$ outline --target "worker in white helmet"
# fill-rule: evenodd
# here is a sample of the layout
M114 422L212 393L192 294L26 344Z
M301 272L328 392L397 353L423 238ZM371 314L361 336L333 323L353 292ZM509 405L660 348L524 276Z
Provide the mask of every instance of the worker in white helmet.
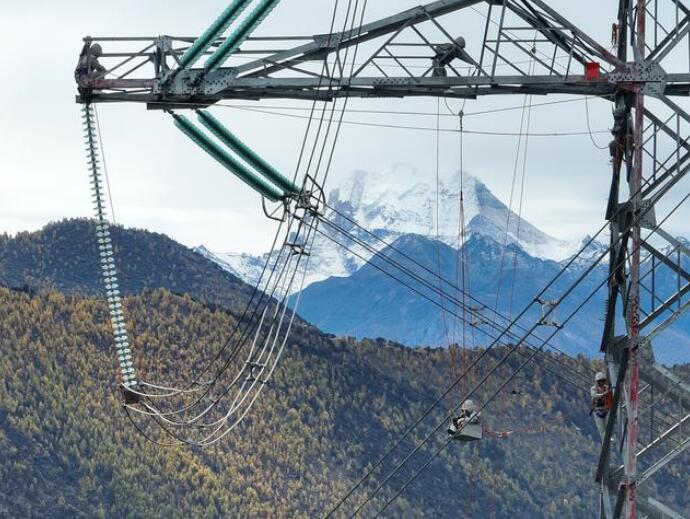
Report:
M603 439L605 431L607 417L613 405L613 396L605 373L600 371L595 374L595 382L590 391L592 400L592 404L591 414L593 415L598 432Z
M435 47L436 54L432 59L432 77L447 77L448 74L446 68L457 58L469 63L473 62L465 50L466 43L464 37L458 37L454 42L437 45Z
M468 399L462 403L459 416L452 419L451 424L448 429L448 434L454 434L462 429L462 428L466 423L473 424L479 424L481 421L481 412L477 411L476 406L473 401Z

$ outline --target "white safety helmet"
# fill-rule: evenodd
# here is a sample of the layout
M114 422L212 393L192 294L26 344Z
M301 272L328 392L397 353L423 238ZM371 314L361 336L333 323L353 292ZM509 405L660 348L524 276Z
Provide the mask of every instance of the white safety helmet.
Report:
M465 401L464 401L461 406L461 410L467 411L471 412L475 410L475 405L473 401L469 399Z
M96 43L97 44L92 45L89 50L90 54L96 57L100 57L103 53L102 48L100 44Z
M607 378L607 377L604 372L600 371L595 374L595 382L598 382L602 380L606 380Z

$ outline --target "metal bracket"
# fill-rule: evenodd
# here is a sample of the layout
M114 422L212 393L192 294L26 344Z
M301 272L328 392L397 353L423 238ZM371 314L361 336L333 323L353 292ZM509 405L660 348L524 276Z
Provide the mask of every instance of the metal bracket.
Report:
M490 324L490 321L485 317L484 312L487 307L482 304L481 305L475 306L470 308L471 312L472 312L473 318L470 323L470 326L475 327L487 324Z
M541 317L538 322L539 325L548 326L552 326L560 330L563 326L557 322L555 310L559 303L559 301L555 300L551 300L535 299L541 306L542 313Z
M290 242L285 242L285 246L289 248L292 252L292 255L307 256L312 255L306 249L306 245L298 243Z
M261 364L249 361L245 363L245 371L248 367L249 373L245 381L250 382L250 383L256 381L260 382L261 384L265 384L268 382L260 379L255 376L255 369L263 370L265 368L265 364Z
M613 71L607 76L610 83L619 84L624 84L628 83L637 84L642 84L641 89L637 88L632 88L632 90L641 90L642 93L655 97L662 97L666 87L668 74L665 71L658 63L646 61L641 63L631 63L622 68L619 68Z

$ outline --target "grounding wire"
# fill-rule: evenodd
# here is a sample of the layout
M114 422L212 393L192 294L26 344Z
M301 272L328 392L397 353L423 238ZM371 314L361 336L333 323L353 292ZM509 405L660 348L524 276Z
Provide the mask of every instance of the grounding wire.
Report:
M403 286L416 293L429 302L438 306L438 302L420 293L413 287L391 273L376 265L371 265L383 273ZM322 235L337 245L343 248L359 258L364 260L364 257L322 231L317 231ZM580 372L575 371L560 362L558 366L569 371L572 376L579 377L581 381L588 381L591 379ZM563 373L553 370L544 364L544 368L556 376L563 378L563 380L579 388L583 386L565 377ZM463 318L458 314L446 308L445 311L453 316L462 320ZM496 338L491 333L484 331L482 332L490 339ZM522 345L530 349L537 348L523 341ZM549 344L548 346L560 352L555 346ZM542 358L545 359L551 359L550 355ZM557 362L554 358L553 363ZM515 336L512 332L510 335Z
M437 132L435 127L416 126L393 124L377 123L362 121L342 121L344 125L369 127L432 132ZM530 132L528 136L535 137L566 137L587 136L591 134L608 134L610 130L595 130L591 132L586 131L546 132ZM258 107L254 108L236 106L233 109L244 111L295 119L305 119L308 117L302 115L276 112ZM523 136L528 135L523 133L475 130L465 129L463 133L477 135L503 137L508 137ZM460 130L453 128L442 128L440 133L458 133Z
M104 173L110 206L110 210L112 218L112 223L115 224L116 222L115 210L112 195L106 158L101 131L100 123L97 105L93 105L99 145L102 160Z
M590 139L594 147L600 150L605 150L609 149L609 145L602 146L597 143L595 139L591 128L590 115L588 100L588 96L584 96L585 109L586 121Z
M517 224L516 233L516 244L520 247L520 234L522 219L523 199L524 193L527 162L529 146L529 137L525 137L522 166L520 188L520 192L518 204ZM513 250L513 273L511 283L508 313L508 317L512 316L512 311L514 300L514 293L517 269L517 250ZM532 108L532 101L533 97L531 94L524 99L527 104L526 130L528 135L531 126ZM534 62L530 62L529 72L531 75L534 71ZM535 41L532 48L533 54L536 53L536 41ZM507 240L508 225L506 231L506 238ZM499 289L500 287L500 274L499 276ZM511 192L511 203L512 201L512 190ZM536 31L534 38L536 39Z
M392 274L381 267L372 263L372 266L403 286L414 292L424 299L433 304L440 307L438 301L426 296L400 278ZM570 373L570 375L578 378L582 381L590 381L591 373L589 377L585 374L559 362L560 367ZM319 231L319 233L359 258L365 260L366 258L350 248L346 245L333 238L329 235ZM455 311L444 308L444 310L452 316L463 320L464 318ZM556 352L564 353L561 349L551 344L547 345ZM482 333L486 335L490 340L496 337L487 331L482 330ZM558 363L558 361L547 356L543 359L548 359L553 363ZM535 347L523 341L523 345L530 349ZM477 314L470 308L470 314L476 316ZM501 330L497 324L494 324L493 328ZM543 340L537 335L533 336L538 340ZM560 372L551 372L560 377ZM510 333L510 337L516 337L515 333ZM521 325L515 327L524 329ZM405 274L407 274L398 267L396 267ZM576 384L569 380L571 384L576 385ZM489 322L488 324L493 324ZM470 324L473 328L474 326Z
M256 108L270 110L302 112L312 110L308 107L277 105L261 105L229 103L218 102L212 106L217 107L231 109ZM436 113L430 112L391 110L357 109L347 109L348 113L357 114L388 115L413 116L435 117ZM470 117L480 115L486 115L505 112L509 111L520 110L522 105L514 106L463 113L464 117ZM582 98L568 99L532 104L533 108L578 102L583 102ZM181 105L186 107L207 106L207 103L194 103L182 102ZM439 117L453 118L457 117L457 114L451 111L447 114L441 113ZM335 112L342 112L342 109L336 109Z
M328 206L340 216L348 220L362 230L380 241L385 247L389 248L404 258L410 261L436 278L436 273L428 267L392 244L379 237L342 213ZM328 225L358 244L371 252L376 256L388 260L388 256L384 256L371 246L367 244L358 237L350 233L345 229L332 221L330 220L326 223ZM459 290L462 294L463 290L458 287L445 277L441 277L441 281L452 289ZM469 299L480 306L489 308L480 299L470 294L466 294ZM497 311L491 310L498 317L509 323L508 318ZM470 307L470 311L476 317L481 317L481 315ZM395 264L396 268L407 274L408 271L400 268L400 264ZM549 345L554 349L562 353L556 346ZM363 255L360 259L367 260ZM458 302L452 301L456 304Z
M519 164L520 155L522 148L523 136L519 136L518 141L513 168L509 201L508 206L508 210L506 214L506 221L503 244L501 250L495 300L494 305L494 316L498 307L502 284L502 279L506 253L507 251L508 240L515 187ZM522 135L525 127L525 117L528 112L527 109L529 94L526 94L523 101L523 107L520 120L520 129L519 133ZM525 147L527 142L527 136L525 139ZM529 125L526 130L529 131ZM513 272L513 277L516 275Z

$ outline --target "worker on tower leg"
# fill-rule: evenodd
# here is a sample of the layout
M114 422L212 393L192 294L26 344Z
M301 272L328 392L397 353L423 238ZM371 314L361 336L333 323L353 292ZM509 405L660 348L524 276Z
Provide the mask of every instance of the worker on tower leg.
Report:
M613 396L608 383L606 375L602 372L597 372L595 376L595 384L591 387L592 409L591 413L593 415L597 429L602 439L604 438L607 417L613 405Z

